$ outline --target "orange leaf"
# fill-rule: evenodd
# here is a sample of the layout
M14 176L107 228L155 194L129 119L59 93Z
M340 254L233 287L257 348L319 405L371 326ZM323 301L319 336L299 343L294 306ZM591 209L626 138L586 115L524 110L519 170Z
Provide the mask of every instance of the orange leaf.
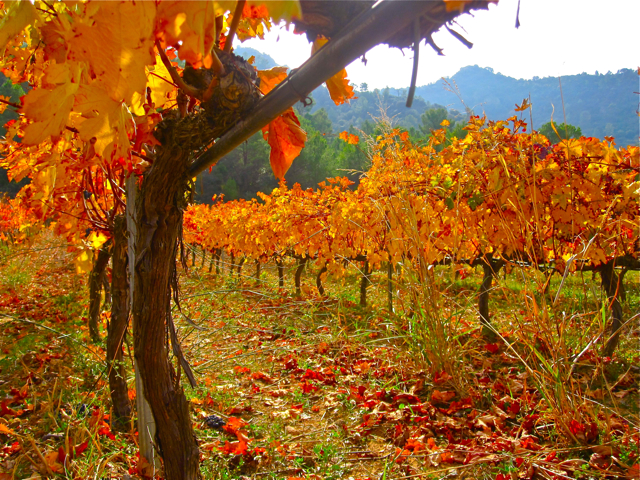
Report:
M349 99L356 99L353 88L349 84L346 69L343 69L334 75L325 82L332 99L336 105L340 105L346 102L349 103ZM328 39L320 36L314 41L312 48L312 54L319 50L322 46L328 42Z
M260 91L265 95L271 91L275 86L284 80L287 76L287 67L274 67L268 70L259 70L257 73L260 80Z
M339 138L344 141L348 143L348 144L355 145L359 143L359 136L350 134L346 131L344 131L340 133Z
M455 392L443 391L434 390L432 394L432 398L431 399L432 403L446 403L456 396Z
M0 434L2 434L9 435L7 434L15 435L15 432L6 425L2 423L0 423Z
M263 136L268 142L271 148L270 159L271 166L275 176L282 180L293 161L300 153L306 142L306 132L300 127L300 123L292 108L290 108L263 129Z
M523 99L523 100L521 105L515 105L515 112L520 112L525 110L531 107L531 104L527 98Z

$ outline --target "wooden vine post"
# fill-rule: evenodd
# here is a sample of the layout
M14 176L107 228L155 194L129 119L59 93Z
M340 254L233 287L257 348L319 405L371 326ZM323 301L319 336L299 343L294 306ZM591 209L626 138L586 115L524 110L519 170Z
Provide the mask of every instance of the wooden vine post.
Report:
M114 218L112 264L112 293L111 316L109 321L106 350L109 385L116 427L124 431L128 430L132 414L132 407L129 399L123 351L125 336L129 320L129 280L127 272L128 263L127 252L127 232L126 219L123 215Z
M152 411L146 397L140 369L137 360L134 355L136 399L138 442L141 456L151 465L157 468L160 464L153 444L156 429ZM135 206L138 194L137 178L132 175L127 179L126 186L127 203L126 212L126 222L128 238L127 250L128 254L129 294L129 304L126 311L131 312L135 289L134 268L136 261L136 254L137 218ZM135 338L135 323L132 328Z
M111 254L111 241L107 241L98 251L89 279L89 297L90 301L89 314L89 329L91 338L94 343L99 343L101 340L99 329L99 321L101 306L101 294L107 267Z

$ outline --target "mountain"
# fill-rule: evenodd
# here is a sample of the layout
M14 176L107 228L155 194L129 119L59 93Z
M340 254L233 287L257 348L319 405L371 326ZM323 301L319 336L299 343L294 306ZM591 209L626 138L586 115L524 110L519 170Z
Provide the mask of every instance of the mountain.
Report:
M396 116L396 124L407 128L419 126L424 109L434 104L445 106L456 113L466 111L465 104L477 115L486 114L490 120L504 120L515 114L514 107L530 96L533 107L533 127L537 129L551 120L552 112L554 122L564 124L563 105L567 123L581 128L583 135L597 137L614 136L618 146L638 145L639 128L638 117L638 73L630 69L623 69L615 73L589 75L585 73L571 76L539 78L535 77L531 80L514 79L478 66L469 66L463 68L451 78L447 78L433 84L417 87L413 108L407 109L404 105L408 89L387 89L370 91L363 91L364 84L357 93L359 98L337 108L330 99L325 88L321 87L313 92L313 111L324 107L337 131L345 130L351 125L360 126L372 116L379 116L379 106L387 107L387 116Z
M631 69L623 69L615 73L589 75L585 73L570 76L541 78L535 77L531 80L514 79L478 66L469 66L463 68L448 81L449 85L456 87L462 99L477 114L485 113L490 119L504 119L513 114L514 106L530 96L533 107L533 125L536 129L550 120L553 112L553 120L558 123L564 122L563 108L566 115L566 123L580 127L583 135L602 138L606 135L614 136L619 146L638 145L638 93L638 73ZM416 93L431 102L464 110L462 103L456 94L449 89L445 82L440 82L416 88Z
M233 50L235 54L240 56L248 60L251 56L255 57L254 66L259 70L264 70L269 69L273 67L278 66L276 63L269 55L262 53L255 49L248 47L237 47Z

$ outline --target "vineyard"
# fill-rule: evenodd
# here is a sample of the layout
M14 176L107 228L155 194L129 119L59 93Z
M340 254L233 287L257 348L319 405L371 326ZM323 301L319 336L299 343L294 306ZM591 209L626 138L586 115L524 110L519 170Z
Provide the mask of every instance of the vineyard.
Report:
M372 164L355 189L347 178L328 179L315 190L282 186L257 200L194 205L185 211L179 309L175 323L189 371L198 386L188 391L207 478L411 478L460 474L480 478L511 478L513 471L522 478L604 475L633 477L637 390L637 291L624 286L638 281L638 148L617 149L612 139L581 138L552 145L516 118L494 124L472 118L465 139L446 141L446 125L425 145L412 145L405 134L381 123L382 134L373 139L344 134L343 139L368 150ZM53 475L74 472L77 479L99 474L149 476L149 465L135 459L135 442L124 448L133 430L108 420L131 415L131 401L108 392L115 381L125 381L120 391L134 395L124 354L105 378L100 358L113 358L116 347L91 347L89 359L77 348L109 327L109 338L115 337L106 304L117 305L117 244L91 247L93 271L106 269L113 254L112 286L90 276L88 293L72 292L83 282L77 248L63 254L67 240L14 201L3 203L4 284L5 351L39 365L29 368L26 384L15 383L11 399L5 401L5 465L23 472L17 453L33 451L33 427L52 431L66 425L66 433L46 433L40 447L45 466ZM28 400L44 393L42 371L61 369L63 334L69 327L78 329L70 344L80 376L88 377L75 393L60 387L58 405L42 400L39 408ZM27 273L36 285L52 274L58 284L49 300L19 301L31 286L16 271L30 257L40 268ZM81 319L66 315L56 303L61 294ZM36 248L55 234L60 250ZM37 316L56 319L42 323L48 335L33 330ZM78 405L91 409L91 416L77 414ZM58 438L65 438L63 446L49 451ZM67 413L51 423L56 409ZM35 340L5 343L21 336Z
M438 265L482 266L484 277L479 299L480 319L490 328L487 298L493 278L502 269L530 267L544 272L541 290L547 291L553 273L566 277L570 272L591 270L600 273L603 287L612 300L613 320L605 352L610 357L616 346L622 322L616 297L623 284L615 269L639 269L638 252L637 148L617 150L610 140L583 139L552 145L544 137L525 133L527 125L513 117L511 121L485 125L484 119L471 119L466 137L437 152L436 147L444 141L445 131L437 132L428 146L413 147L405 134L393 130L374 140L371 169L365 173L357 189L350 191L348 178L330 179L316 191L284 186L259 200L219 203L211 207L200 205L190 206L185 215L185 240L210 252L217 260L224 250L239 266L247 260L254 262L259 276L260 264L289 257L297 258L296 291L300 295L300 273L306 262L314 261L319 270L316 283L319 294L324 295L323 276L342 276L347 265L359 261L362 274L360 305L365 306L369 272L387 265L389 280L389 311L393 311L393 274L398 267L415 272L420 285L428 282L430 269ZM344 132L346 141L357 142L357 138Z
M304 148L320 140L318 131L309 142L294 106L311 104L310 93L324 82L336 106L356 98L344 67L379 45L413 51L413 74L406 105L413 103L421 42L441 53L431 35L441 29L469 48L471 44L457 29L456 17L489 7L481 0L415 2L375 1L49 2L0 2L0 67L12 96L0 96L0 114L10 115L0 147L0 165L10 181L23 182L16 198L0 200L0 480L52 478L255 479L491 479L638 478L638 389L640 148L617 146L614 138L566 138L550 123L558 138L552 141L526 124L533 114L529 98L514 107L515 117L495 122L467 111L468 124L443 122L416 141L382 113L371 134L344 131L334 138L369 162L364 170L326 179L316 189L287 184L284 176ZM261 131L279 187L254 199L236 200L214 197L212 205L194 204L197 176ZM310 42L311 57L298 68L258 69L233 48L280 25L292 26Z

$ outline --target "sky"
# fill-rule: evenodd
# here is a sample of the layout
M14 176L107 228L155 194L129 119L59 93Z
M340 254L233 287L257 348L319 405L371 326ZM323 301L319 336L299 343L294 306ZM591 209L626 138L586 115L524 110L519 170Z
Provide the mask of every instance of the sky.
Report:
M436 82L443 77L451 77L464 66L473 65L491 68L497 73L516 78L553 77L577 74L585 72L589 74L615 72L623 68L636 69L640 64L640 40L638 34L637 22L640 17L640 0L520 0L520 29L515 28L518 0L502 0L497 4L490 4L489 10L474 11L473 16L466 14L458 17L458 25L452 27L475 45L470 50L444 29L433 35L434 43L444 50L445 56L438 56L432 48L423 42L420 46L420 58L417 86ZM406 88L410 83L414 51L407 49L403 51L380 45L366 53L367 65L359 59L347 67L348 79L357 86L366 82L369 89L389 87ZM283 27L275 27L266 35L265 40L249 40L241 44L268 54L280 65L296 68L309 58L311 47L304 35L295 35Z

